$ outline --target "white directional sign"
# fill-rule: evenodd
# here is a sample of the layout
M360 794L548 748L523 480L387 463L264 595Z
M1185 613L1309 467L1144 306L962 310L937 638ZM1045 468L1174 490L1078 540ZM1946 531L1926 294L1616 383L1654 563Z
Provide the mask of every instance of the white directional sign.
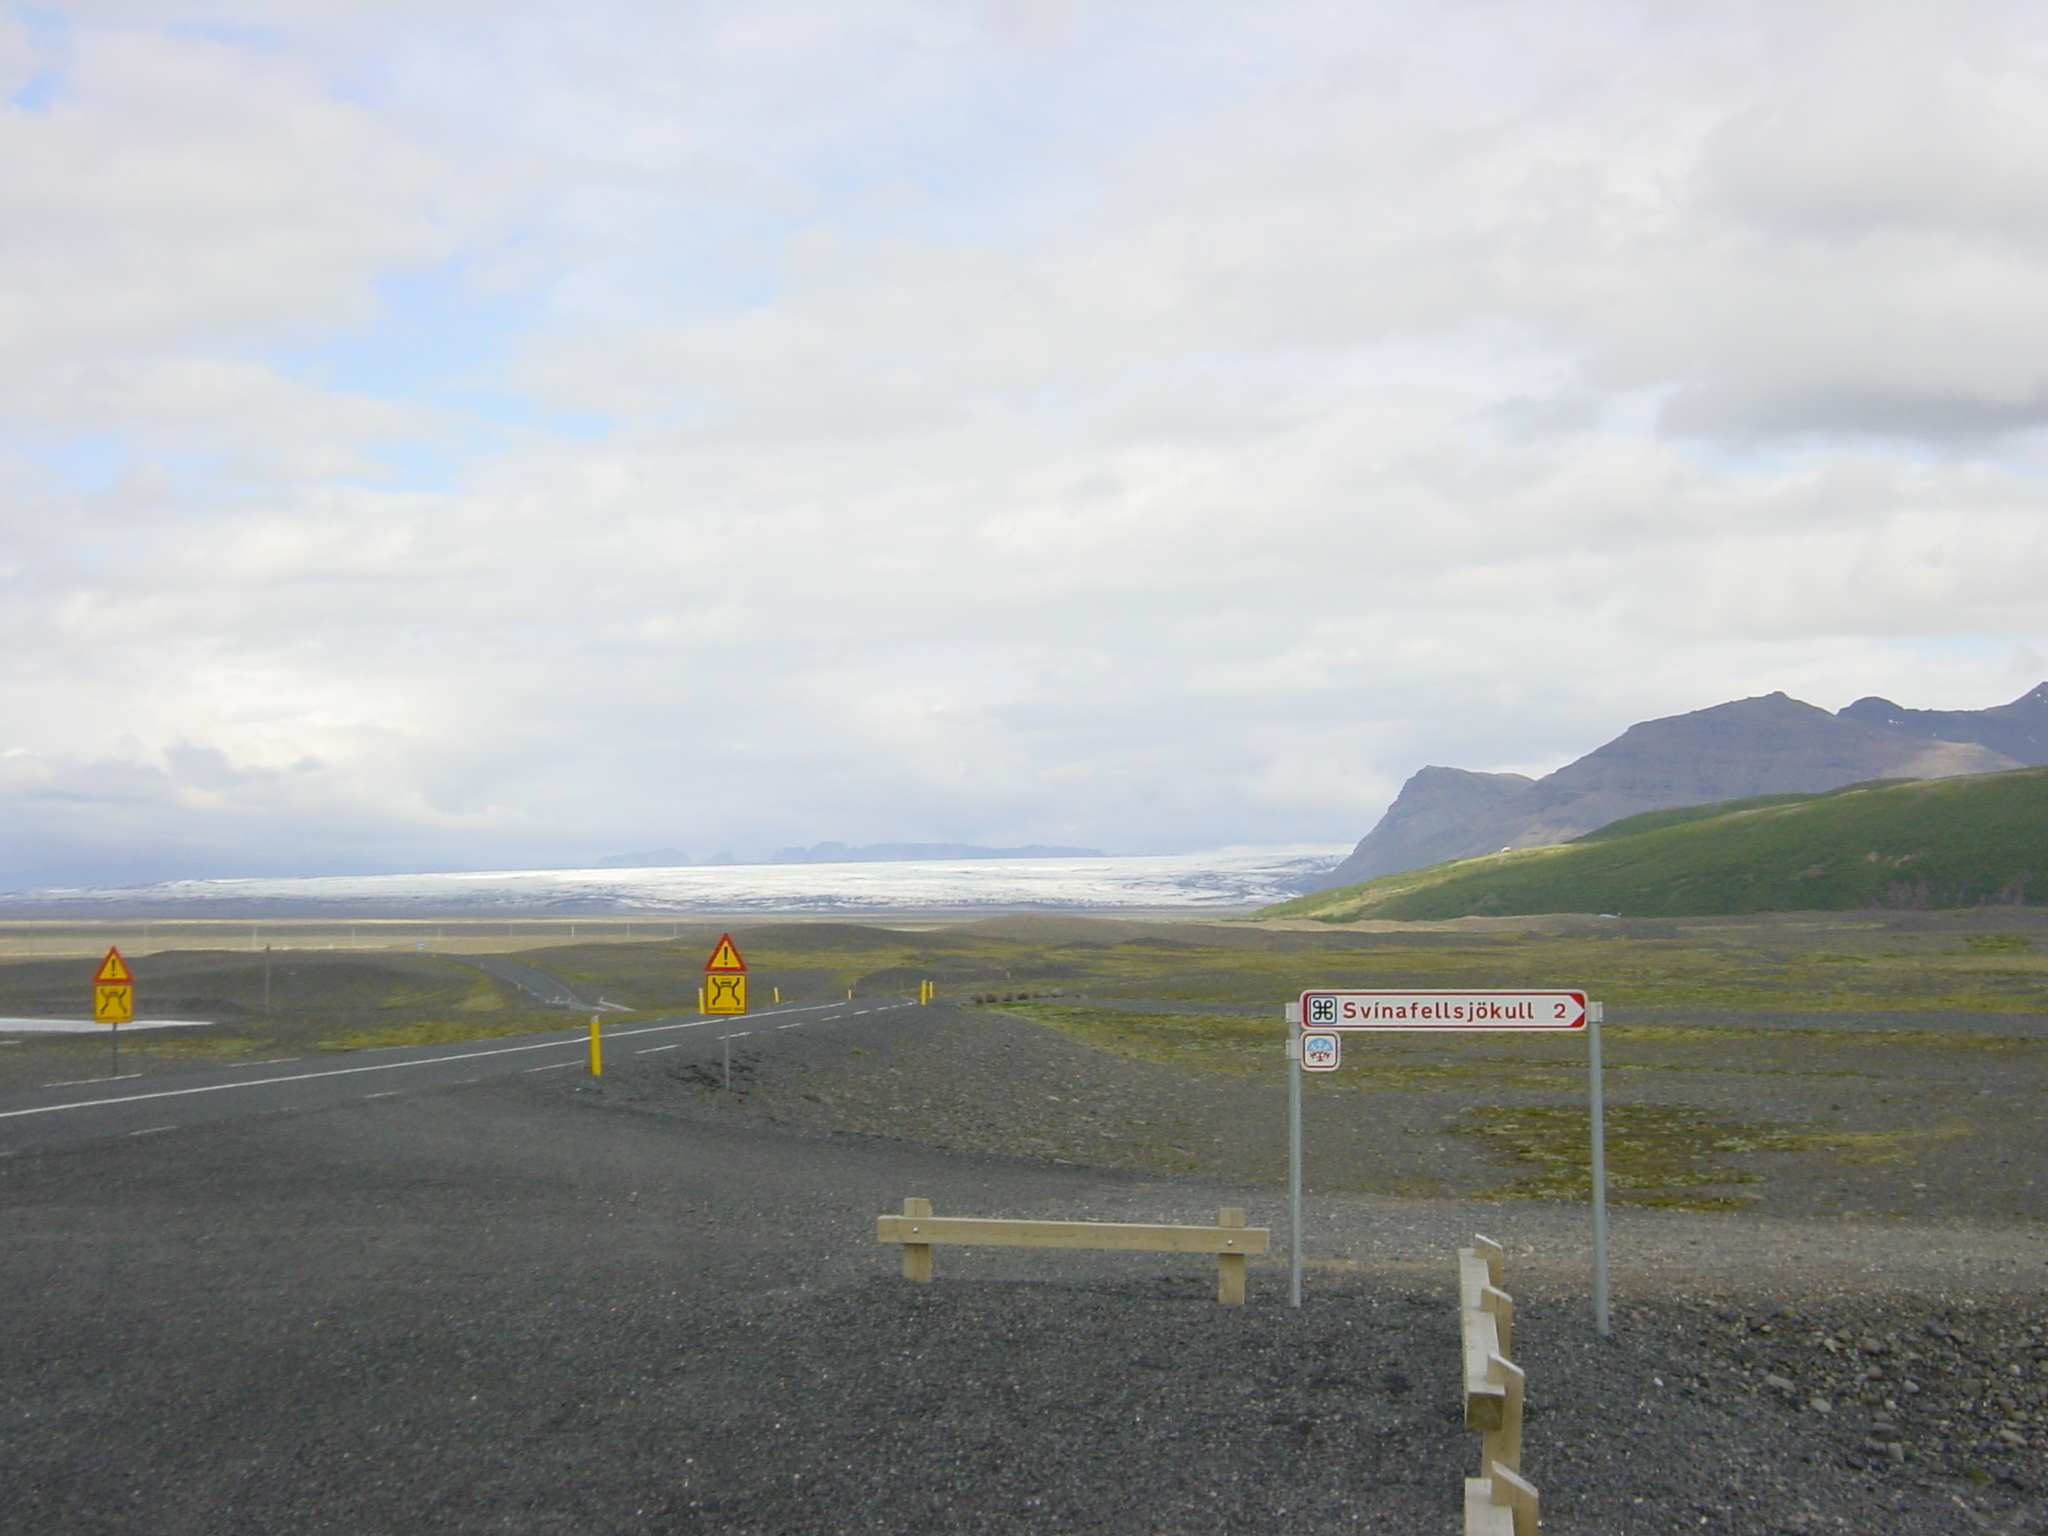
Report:
M1328 989L1302 992L1299 1017L1303 1029L1319 1031L1452 1031L1583 1030L1588 1020L1587 996L1581 991L1437 991Z

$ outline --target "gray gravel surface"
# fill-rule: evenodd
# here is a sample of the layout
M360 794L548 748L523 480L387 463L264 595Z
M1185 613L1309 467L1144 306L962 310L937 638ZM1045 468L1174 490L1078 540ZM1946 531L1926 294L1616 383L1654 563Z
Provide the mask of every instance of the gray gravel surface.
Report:
M1287 1310L1273 1266L1255 1270L1250 1307L1219 1309L1205 1261L1159 1256L943 1250L936 1284L912 1288L873 1238L873 1217L913 1193L960 1213L1191 1219L1224 1203L1275 1216L1270 1189L964 1151L762 1120L768 1056L751 1065L752 1103L728 1102L674 1053L623 1066L597 1085L557 1073L0 1160L0 1532L339 1532L1451 1532L1476 1439L1460 1424L1450 1242L1471 1208L1324 1200L1308 1307ZM1745 1532L2020 1533L2048 1530L2040 1467L2043 1314L2038 1284L1982 1293L1798 1295L1767 1265L1715 1297L1653 1287L1624 1307L1614 1341L1595 1340L1560 1265L1523 1288L1516 1350L1532 1382L1527 1461L1555 1533ZM1370 1240L1391 1230L1446 1239L1434 1269L1418 1248Z

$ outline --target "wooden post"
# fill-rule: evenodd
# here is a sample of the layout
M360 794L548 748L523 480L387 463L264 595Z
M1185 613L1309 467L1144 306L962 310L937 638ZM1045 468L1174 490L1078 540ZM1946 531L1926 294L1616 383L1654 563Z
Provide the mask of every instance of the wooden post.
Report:
M1496 1466L1518 1473L1520 1468L1524 1387L1524 1374L1520 1368L1497 1353L1487 1360L1487 1378L1505 1389L1500 1425L1484 1430L1481 1464L1483 1472Z
M1539 1500L1537 1490L1513 1471L1495 1465L1483 1476L1465 1480L1465 1536L1538 1536Z
M1512 1297L1491 1285L1480 1288L1479 1308L1494 1317L1500 1353L1506 1357L1512 1354L1513 1315L1514 1311Z
M1244 1252L1219 1252L1218 1257L1218 1302L1225 1305L1243 1305L1246 1298L1246 1258ZM1243 1208L1226 1208L1219 1209L1218 1227L1229 1229L1241 1229L1247 1226L1247 1213Z
M1540 1501L1537 1489L1510 1469L1495 1464L1489 1471L1488 1480L1491 1485L1491 1498L1496 1505L1506 1504L1512 1509L1514 1536L1538 1536Z
M902 1246L903 1278L917 1282L930 1282L933 1276L931 1244L905 1242ZM933 1213L931 1203L928 1199L908 1197L903 1201L903 1217L908 1218L930 1218Z
M1482 1235L1474 1234L1473 1251L1485 1262L1488 1273L1488 1281L1494 1288L1504 1288L1504 1249L1501 1244Z

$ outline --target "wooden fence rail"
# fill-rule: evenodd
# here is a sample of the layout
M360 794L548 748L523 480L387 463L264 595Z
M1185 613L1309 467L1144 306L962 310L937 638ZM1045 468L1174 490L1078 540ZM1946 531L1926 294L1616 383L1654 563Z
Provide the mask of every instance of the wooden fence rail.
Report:
M904 1277L924 1283L932 1279L932 1246L940 1244L988 1245L1216 1254L1218 1263L1218 1301L1225 1305L1245 1303L1245 1256L1268 1252L1271 1229L1248 1227L1243 1209L1222 1208L1216 1227L934 1217L928 1200L906 1197L902 1214L878 1217L878 1241L902 1244Z
M1539 1523L1538 1491L1520 1476L1524 1374L1509 1358L1513 1339L1513 1300L1503 1288L1504 1252L1500 1245L1482 1236L1458 1253L1464 1387L1467 1425L1483 1433L1479 1475L1465 1481L1465 1536L1536 1536Z

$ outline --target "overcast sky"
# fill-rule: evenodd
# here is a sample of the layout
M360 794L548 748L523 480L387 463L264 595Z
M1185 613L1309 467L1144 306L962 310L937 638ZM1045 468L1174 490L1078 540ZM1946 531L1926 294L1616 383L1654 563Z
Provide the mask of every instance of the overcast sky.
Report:
M1870 692L1923 708L2004 703L2048 673L2048 11L2037 3L1635 4L939 0L106 4L19 8L0 21L1 326L0 884L554 865L658 846L746 855L813 840L1055 842L1134 852L1357 838L1421 764L1544 773L1643 719L1779 689L1832 709Z

